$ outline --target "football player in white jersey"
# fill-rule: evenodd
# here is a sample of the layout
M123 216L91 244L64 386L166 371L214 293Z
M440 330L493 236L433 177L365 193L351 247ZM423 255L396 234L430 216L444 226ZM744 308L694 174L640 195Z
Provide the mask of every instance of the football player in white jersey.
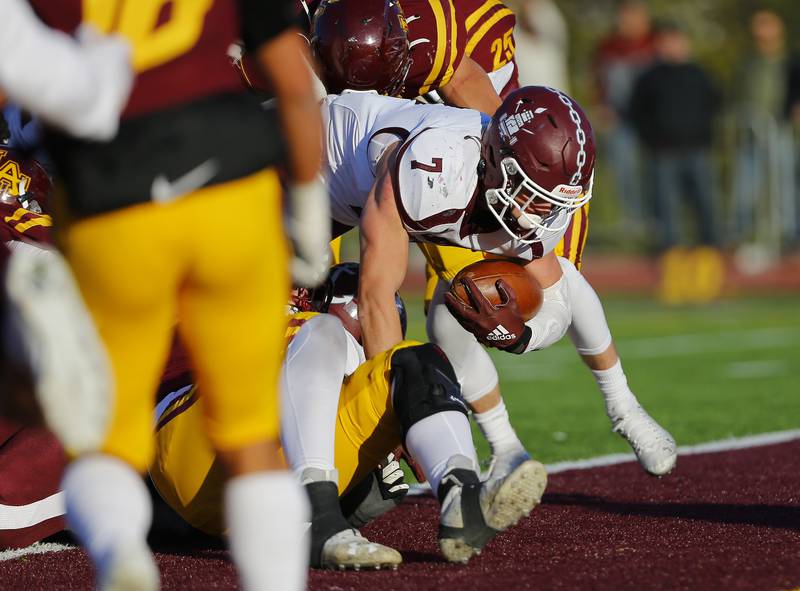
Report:
M479 113L440 106L417 106L399 100L354 93L326 99L327 147L333 218L342 228L361 226L366 304L364 312L368 355L381 351L395 339L380 306L370 307L405 273L406 247L408 240L458 246L529 261L528 269L546 287L544 310L525 327L517 325L513 340L503 342L505 349L520 352L541 348L558 340L573 322L572 337L582 356L615 357L609 369L592 369L605 398L609 416L633 416L638 421L626 434L647 471L658 474L671 470L675 460L674 440L642 410L626 383L597 296L571 263L552 254L573 213L590 199L594 151L590 125L577 104L562 93L550 89L530 88L517 91L497 112L491 125ZM496 473L502 474L526 457L499 398L487 407L482 395L496 393L497 375L488 356L475 340L467 337L444 307L444 289L439 289L428 317L433 339L444 348L457 370L467 401L484 416L496 414L491 425L481 424L495 452L498 440L511 440L510 451ZM601 316L592 320L571 304L577 295L595 302ZM463 321L485 345L495 346L488 337L491 331ZM511 304L494 311L512 325ZM487 328L497 328L497 316L486 320ZM437 334L451 335L450 339L435 339ZM587 341L601 346L580 347ZM568 293L571 286L577 286L576 294ZM369 259L381 261L373 267Z

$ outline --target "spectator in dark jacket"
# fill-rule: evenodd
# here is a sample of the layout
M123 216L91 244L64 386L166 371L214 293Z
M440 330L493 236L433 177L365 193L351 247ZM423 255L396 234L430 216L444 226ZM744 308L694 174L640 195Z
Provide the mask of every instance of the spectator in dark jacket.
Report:
M717 243L713 202L713 175L710 151L712 140L712 123L719 104L718 94L708 74L692 59L690 39L678 23L664 23L659 29L656 44L658 58L655 64L643 73L634 86L631 108L632 118L642 143L648 150L650 175L653 181L652 191L661 247L667 249L681 242L680 229L680 209L682 198L686 198L695 211L700 239L703 244L713 245Z
M721 293L724 277L724 268L717 246L716 220L714 202L714 173L710 153L712 142L712 124L720 100L708 73L692 59L691 43L687 34L678 23L667 23L659 28L656 41L657 62L643 73L634 86L631 108L631 115L641 141L647 149L654 204L658 245L663 252L660 296L665 303L704 302L713 300ZM693 218L702 246L688 249L680 246L685 240L685 222ZM693 217L682 216L682 204L684 200L693 208Z

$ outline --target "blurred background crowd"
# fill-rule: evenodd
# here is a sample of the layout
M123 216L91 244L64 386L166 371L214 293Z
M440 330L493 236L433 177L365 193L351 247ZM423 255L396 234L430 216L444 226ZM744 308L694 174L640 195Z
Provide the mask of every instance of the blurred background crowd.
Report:
M620 252L652 255L660 260L659 292L664 302L707 301L720 295L730 271L752 276L783 265L800 247L800 60L791 35L800 19L800 1L755 2L723 0L516 0L510 2L517 15L516 40L521 84L547 84L567 89L588 108L599 140L598 164L589 253Z

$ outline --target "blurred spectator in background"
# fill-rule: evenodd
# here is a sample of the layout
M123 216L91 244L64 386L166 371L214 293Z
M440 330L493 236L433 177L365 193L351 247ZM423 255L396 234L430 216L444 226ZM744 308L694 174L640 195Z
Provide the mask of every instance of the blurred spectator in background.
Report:
M540 85L554 87L569 93L568 65L569 33L566 21L562 13L553 0L518 0L508 3L517 16L517 25L514 32L519 80L521 86Z
M664 253L661 295L666 302L707 301L719 295L723 272L721 258L718 252L714 200L714 172L710 153L712 144L712 124L720 101L710 75L692 59L691 40L682 25L676 22L665 22L659 27L656 39L656 62L637 79L632 95L630 113L643 145L647 148L647 164L655 210L656 234L660 250ZM687 239L684 222L693 218L702 248L689 250L679 247ZM690 218L681 214L681 205L685 198L695 214Z
M655 49L650 13L645 3L637 0L625 0L619 5L614 32L601 41L595 53L593 67L599 105L595 128L599 129L605 158L612 168L616 190L622 212L621 220L629 230L632 224L635 229L641 230L643 226L640 158L635 133L631 124L629 111L631 94L635 81L642 71L652 63Z
M787 45L784 21L778 13L768 9L758 9L752 15L750 21L752 48L742 61L736 73L732 93L736 101L737 152L733 186L733 232L738 241L757 240L757 223L765 224L764 219L757 221L756 209L775 199L781 200L794 198L794 162L790 121L800 124L800 62ZM782 233L780 228L771 228L767 231L778 236Z

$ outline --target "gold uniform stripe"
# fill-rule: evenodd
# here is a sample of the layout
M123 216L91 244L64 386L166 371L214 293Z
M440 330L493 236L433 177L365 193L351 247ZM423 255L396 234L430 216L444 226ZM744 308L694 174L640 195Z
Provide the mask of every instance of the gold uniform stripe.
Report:
M493 7L501 4L500 0L488 0L467 18L465 23L466 29L469 32L482 17Z
M571 229L571 237L569 245L570 247L570 252L564 254L570 261L575 262L577 254L580 250L580 235L583 224L583 218L582 211L578 210L575 214L576 218Z
M457 42L458 32L456 22L456 16L454 4L454 0L449 1L451 17L450 20L450 27L451 31L450 40L450 60L448 68L440 83L440 86L445 86L453 76L455 59L457 54Z
M48 227L52 226L52 222L49 216L42 216L30 220L27 222L17 224L15 228L18 232L23 233L27 230L33 227L40 226Z
M4 221L8 223L17 221L27 214L31 213L30 211L25 209L26 208L18 207L11 216L5 216Z
M432 84L438 77L444 62L444 54L446 50L446 28L445 15L440 0L428 0L430 6L435 16L437 35L437 44L434 63L429 75L420 89L418 94L424 94L428 92Z
M511 15L514 13L509 9L504 7L503 9L499 10L480 27L473 36L470 37L465 50L466 55L469 56L477 45L496 23L507 15Z

